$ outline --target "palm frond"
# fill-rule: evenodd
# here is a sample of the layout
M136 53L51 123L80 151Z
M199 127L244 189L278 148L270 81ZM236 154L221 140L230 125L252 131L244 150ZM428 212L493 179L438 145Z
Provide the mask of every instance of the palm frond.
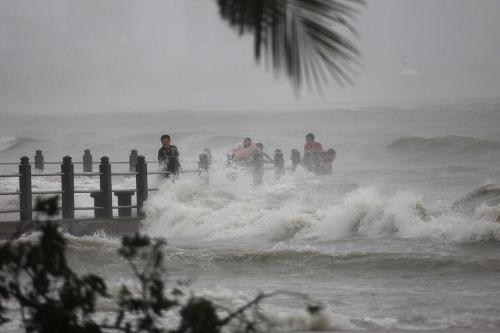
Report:
M284 73L288 76L294 88L298 91L305 81L309 86L313 80L319 90L325 82L324 69L341 85L351 82L351 78L357 68L359 57L359 52L351 40L356 36L356 30L352 24L365 0L217 0L221 17L241 34L250 33L254 35L254 47L255 57L259 62L264 55L272 64L273 70L278 74Z

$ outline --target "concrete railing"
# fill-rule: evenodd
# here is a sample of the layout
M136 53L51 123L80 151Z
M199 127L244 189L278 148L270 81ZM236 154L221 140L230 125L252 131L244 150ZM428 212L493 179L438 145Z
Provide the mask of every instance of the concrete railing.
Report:
M81 162L74 162L70 156L65 156L61 162L46 162L41 150L36 151L34 164L35 170L40 171L32 174L32 166L28 157L22 157L19 164L19 173L13 174L0 174L0 177L19 177L19 189L15 192L0 192L0 195L19 196L19 209L0 210L0 213L19 213L19 222L31 221L33 214L33 195L44 194L58 194L61 198L61 216L63 220L75 220L75 211L82 210L93 210L95 219L108 219L126 217L132 217L132 209L136 209L136 218L145 218L144 203L148 197L148 193L158 189L148 187L148 175L160 174L169 175L169 171L160 171L148 172L147 163L156 161L146 161L145 156L139 156L137 150L131 150L129 161L111 161L105 156L101 158L99 162L93 161L90 150L86 149L83 154ZM263 152L257 151L251 156L250 161L247 165L253 172L253 183L257 185L262 184L265 170L274 170L276 179L283 176L286 169L295 170L300 163L312 171L320 167L324 152L307 153L301 160L300 152L294 148L291 152L291 168L286 168L283 154L280 149L276 149L274 153L273 167L264 167ZM32 177L52 177L61 176L61 189L56 191L32 191ZM112 176L136 176L136 188L126 189L113 190ZM96 177L99 176L99 189L90 190L86 189L75 189L75 177ZM185 173L202 173L206 174L211 166L211 155L207 149L199 157L197 169L181 171ZM93 207L75 207L75 194L83 194L88 193L94 201ZM112 164L129 164L129 172L111 172ZM46 164L61 164L61 172L43 173ZM74 171L75 164L82 164L83 173L78 173ZM93 167L95 163L99 163L99 172L93 172ZM118 205L113 207L113 195L117 197ZM132 205L132 198L135 194L136 204ZM113 210L118 210L118 215L114 217ZM7 166L14 163L0 163Z

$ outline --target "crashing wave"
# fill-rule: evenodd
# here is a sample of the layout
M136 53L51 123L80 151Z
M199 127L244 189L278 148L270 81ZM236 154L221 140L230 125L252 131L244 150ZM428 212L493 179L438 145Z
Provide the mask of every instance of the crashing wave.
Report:
M294 240L317 242L331 241L355 237L379 238L383 237L406 238L436 238L449 242L472 242L490 240L500 241L500 223L495 223L495 218L484 212L475 211L471 214L464 214L453 210L448 207L434 207L410 192L398 192L392 195L386 195L371 187L362 187L343 195L339 200L315 206L309 204L307 197L292 195L298 191L294 184L267 187L260 190L237 187L201 187L194 183L164 185L148 202L148 222L147 231L154 235L175 239L188 239L211 243L223 240L228 242L267 243Z
M468 214L474 213L477 208L481 206L493 207L500 205L500 185L488 184L475 189L467 194L461 199L453 204L453 209L460 212Z
M14 148L21 145L21 144L26 143L32 141L32 139L31 138L23 137L2 137L4 138L0 138L0 152L6 151Z
M457 136L451 135L442 136L426 138L422 137L404 137L396 140L387 146L387 150L394 153L407 155L411 157L418 158L426 157L433 158L437 156L441 158L450 157L469 157L483 159L498 158L500 151L500 142L489 140L484 140L472 137Z

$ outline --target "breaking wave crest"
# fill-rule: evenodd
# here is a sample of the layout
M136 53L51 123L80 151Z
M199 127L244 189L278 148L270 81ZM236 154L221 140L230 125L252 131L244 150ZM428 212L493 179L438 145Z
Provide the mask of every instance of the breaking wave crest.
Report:
M484 140L472 137L448 135L427 138L421 137L403 137L396 140L387 146L388 152L396 153L416 160L418 159L427 158L439 156L441 158L473 158L474 161L481 160L497 160L500 152L500 142L488 140Z
M246 243L275 242L291 240L316 241L330 241L355 237L378 238L382 237L403 238L436 238L448 242L474 242L491 240L500 241L500 223L494 222L497 218L494 211L487 211L480 207L470 215L454 211L449 207L437 207L411 192L398 192L390 195L384 194L372 187L361 187L335 198L315 198L312 190L301 186L300 182L276 183L267 185L261 188L244 188L230 183L206 186L197 181L177 183L167 183L161 186L159 192L150 198L148 205L148 219L146 228L151 234L174 239L190 239L206 243L223 241Z
M32 142L33 140L32 138L26 137L3 137L1 138L0 139L0 152L6 151L17 147L20 146L25 143Z

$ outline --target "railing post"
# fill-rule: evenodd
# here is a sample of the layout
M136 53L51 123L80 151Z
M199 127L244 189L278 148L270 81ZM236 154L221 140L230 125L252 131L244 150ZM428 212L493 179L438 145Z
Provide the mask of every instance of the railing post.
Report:
M115 192L114 195L117 196L118 200L118 206L121 206L121 208L118 208L118 216L121 217L131 217L132 215L132 208L127 207L127 206L131 206L131 199L135 192L131 191L118 191L120 192Z
M89 149L85 149L84 151L83 160L83 172L92 172L93 168L92 157L91 153Z
M311 170L316 173L320 172L320 152L318 151L316 151L312 153L312 163Z
M143 208L144 201L146 201L148 197L148 187L147 170L147 166L146 161L144 156L137 156L136 173L137 171L136 180L137 202L137 215L140 217L144 217L145 215Z
M103 211L103 218L112 218L113 216L112 204L113 200L112 194L111 171L111 165L107 156L103 156L101 159L101 163L99 166L99 172L101 173L100 178L100 189L102 197Z
M94 216L96 219L99 218L104 218L105 216L104 217L102 198L102 193L98 192L93 192L89 194L94 200Z
M62 195L62 219L74 219L74 166L72 160L70 156L63 156L63 162L61 165L61 169L62 175L61 179Z
M305 167L310 171L314 170L313 169L313 153L311 152L304 152L303 159L303 163L304 167Z
M208 154L204 152L205 153L203 153L199 155L198 167L200 170L201 171L208 171L209 167L209 159Z
M263 155L261 151L256 151L253 155L253 162L254 166L253 181L254 185L259 185L263 183L263 176L264 172L263 167L264 163L263 159Z
M208 170L210 166L210 151L207 149L205 149L204 152L199 155L198 167L200 178L204 181L207 185L209 181L209 177Z
M294 172L296 168L300 163L301 161L300 155L300 152L296 149L292 149L291 153L292 169Z
M31 166L29 163L29 158L25 156L21 158L21 162L19 166L19 180L20 202L20 218L21 222L26 222L32 220L32 198L31 175Z
M209 165L209 168L212 163L212 156L211 152L209 148L205 148L204 151L204 152L207 156L208 167ZM207 169L208 171L208 168Z
M131 172L135 172L136 170L137 159L138 155L138 151L136 149L132 149L129 158L129 171Z
M285 173L284 162L284 158L281 149L277 149L275 150L274 159L275 175L276 179L280 178Z
M36 150L35 158L35 170L43 171L44 169L44 157L41 150Z

